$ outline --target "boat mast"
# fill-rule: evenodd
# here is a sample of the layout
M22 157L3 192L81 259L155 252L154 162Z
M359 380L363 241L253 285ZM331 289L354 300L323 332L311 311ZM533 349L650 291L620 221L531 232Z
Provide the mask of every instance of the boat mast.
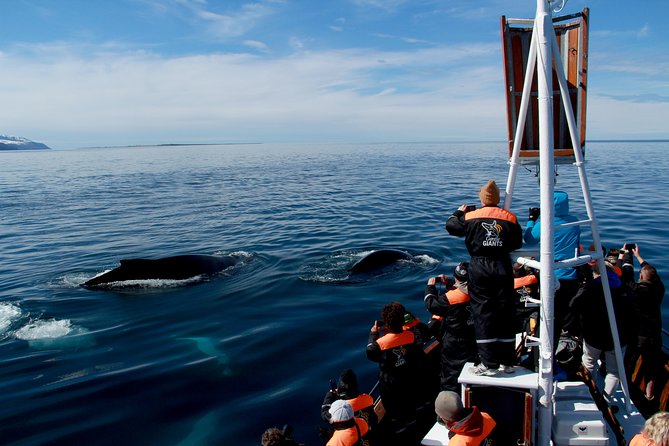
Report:
M553 339L554 312L553 296L555 291L554 259L554 205L553 205L554 183L552 173L554 172L553 100L552 100L552 42L554 33L551 11L547 0L537 0L537 9L530 43L520 108L515 133L509 176L507 180L504 208L510 209L515 181L520 163L520 147L523 139L526 118L531 94L531 86L535 67L537 68L537 84L538 84L540 203L541 213L540 263L529 261L529 259L518 259L526 264L535 263L549 266L540 268L541 312L540 312L540 345L538 396L539 399L538 413L537 414L537 445L549 445L551 441L552 407L553 398Z
M549 445L551 436L553 385L553 361L554 341L553 337L555 280L554 271L554 182L553 178L554 166L554 147L552 81L552 37L554 33L550 9L547 0L537 0L537 9L534 29L536 38L539 125L540 206L541 210L540 261L542 267L540 271L541 309L540 326L539 389L539 402L537 418L538 428L538 444Z
M554 328L554 295L556 287L555 269L576 266L595 260L600 273L620 376L620 381L625 397L626 408L629 413L631 406L616 323L598 227L592 204L585 170L580 136L570 101L569 92L555 32L551 10L552 4L560 1L537 0L537 5L515 134L504 204L505 210L510 208L520 160L521 147L531 93L531 86L535 68L537 72L537 95L540 191L541 227L539 262L522 257L517 258L519 262L540 270L541 309L540 314L540 351L538 381L537 435L535 439L537 445L548 446L552 444L551 436L554 396L553 376ZM555 262L554 243L554 171L555 165L553 83L553 62L558 81L573 150L574 164L578 171L588 219L570 224L590 224L595 251L588 254L574 253L574 258ZM560 0L562 8L567 0Z

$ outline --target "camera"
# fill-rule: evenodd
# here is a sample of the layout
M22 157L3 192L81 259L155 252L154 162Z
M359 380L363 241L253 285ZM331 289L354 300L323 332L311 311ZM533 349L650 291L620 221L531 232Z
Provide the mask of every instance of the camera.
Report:
M540 208L535 207L531 207L530 209L529 207L529 218L531 221L535 221L539 218L540 214Z
M634 251L632 250L636 249L636 244L634 243L626 243L625 247L627 250L628 251Z
M474 205L467 205L464 211L465 213L470 212L476 210L476 206Z

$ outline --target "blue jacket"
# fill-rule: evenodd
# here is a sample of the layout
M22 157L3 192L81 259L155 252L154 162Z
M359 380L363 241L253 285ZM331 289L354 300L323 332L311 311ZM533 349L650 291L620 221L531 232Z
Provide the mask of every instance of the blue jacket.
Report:
M580 227L576 225L562 228L558 226L564 223L573 222L577 221L577 218L569 214L569 199L567 193L560 191L554 191L554 205L555 213L554 217L555 229L555 239L554 244L555 260L562 260L573 258L580 244ZM526 229L524 233L524 240L527 245L539 244L540 238L540 217L536 222L532 220L528 221ZM578 274L576 268L555 269L555 276L561 280L574 280L578 278Z

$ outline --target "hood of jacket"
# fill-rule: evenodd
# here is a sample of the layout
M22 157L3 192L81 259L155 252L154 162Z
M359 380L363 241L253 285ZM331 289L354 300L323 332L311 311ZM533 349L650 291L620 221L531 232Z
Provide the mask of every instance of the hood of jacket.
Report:
M448 426L449 430L454 434L469 436L474 437L482 434L484 425L483 422L483 418L478 408L475 405L472 409L467 408L463 409L470 412L464 418Z
M569 202L568 193L561 191L554 191L554 202L555 216L565 216L569 214Z

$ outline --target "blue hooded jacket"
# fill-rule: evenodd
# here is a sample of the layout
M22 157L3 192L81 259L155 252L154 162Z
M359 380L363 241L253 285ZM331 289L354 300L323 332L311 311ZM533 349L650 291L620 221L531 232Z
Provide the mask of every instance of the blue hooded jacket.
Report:
M569 214L569 202L568 193L561 191L554 191L554 205L555 213L554 217L555 229L554 235L555 237L554 245L555 255L555 260L562 260L573 258L579 248L580 242L580 227L577 225L566 227L558 227L564 223L573 222L577 221L577 218ZM524 240L527 245L539 244L540 238L540 217L536 222L532 220L528 221L524 236ZM574 280L578 278L578 274L576 268L555 269L555 276L560 280Z

